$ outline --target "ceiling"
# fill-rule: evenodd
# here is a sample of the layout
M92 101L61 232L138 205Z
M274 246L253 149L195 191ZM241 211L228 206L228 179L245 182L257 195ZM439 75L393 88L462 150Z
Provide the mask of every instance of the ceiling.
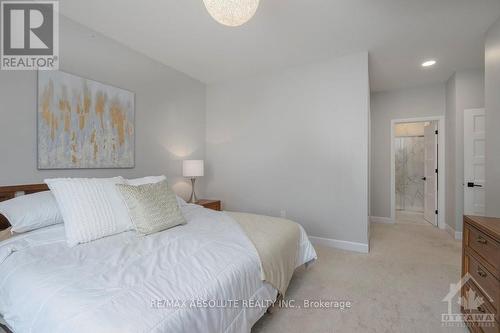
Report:
M60 0L60 9L62 14L157 60L206 83L219 82L302 64L310 63L362 51L369 51L371 91L390 90L433 82L444 82L456 70L484 67L484 34L489 26L500 16L500 0L261 0L259 8L254 18L241 27L231 28L220 25L209 16L201 0ZM428 58L435 58L439 63L432 68L424 69L419 65Z

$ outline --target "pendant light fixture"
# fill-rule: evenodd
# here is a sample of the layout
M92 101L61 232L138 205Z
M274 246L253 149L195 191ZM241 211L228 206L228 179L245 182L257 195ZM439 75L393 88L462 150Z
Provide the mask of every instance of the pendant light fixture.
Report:
M218 22L224 25L234 27L239 26L249 21L254 16L259 4L259 0L203 0L206 8L210 15Z

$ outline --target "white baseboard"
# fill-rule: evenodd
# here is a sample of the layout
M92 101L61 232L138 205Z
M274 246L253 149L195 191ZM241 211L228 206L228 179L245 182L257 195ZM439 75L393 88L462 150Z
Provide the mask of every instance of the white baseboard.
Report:
M455 237L454 233L455 235L455 230L452 228L447 224L445 224L445 231L449 234L454 238Z
M455 231L452 227L447 224L445 224L445 230L456 240L462 240L462 232Z
M386 217L384 217L370 216L370 222L373 223L379 223L394 224L395 222L392 218Z
M315 245L320 245L339 249L346 250L363 253L369 253L369 248L368 244L355 242L346 241L333 239L323 238L319 237L309 236L310 241Z

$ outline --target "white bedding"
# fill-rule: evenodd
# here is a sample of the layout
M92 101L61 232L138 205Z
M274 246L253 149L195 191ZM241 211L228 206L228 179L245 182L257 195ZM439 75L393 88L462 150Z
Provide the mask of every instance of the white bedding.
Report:
M249 332L252 326L264 313L268 304L263 300L272 301L276 296L276 290L261 280L259 260L256 250L238 225L225 213L209 210L193 205L184 205L182 209L188 223L153 235L142 237L133 232L127 232L71 248L66 245L63 225L50 226L0 243L0 313L14 332L60 333L99 332ZM317 257L316 253L302 228L301 243L297 257L297 267ZM191 307L191 300L220 300L238 300L238 304L226 307ZM261 300L261 307L243 306L243 300ZM189 301L184 305L169 307L165 301Z

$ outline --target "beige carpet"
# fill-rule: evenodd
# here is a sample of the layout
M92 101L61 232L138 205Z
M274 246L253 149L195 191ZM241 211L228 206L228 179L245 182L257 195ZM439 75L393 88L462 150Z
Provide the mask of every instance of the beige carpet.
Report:
M396 223L405 224L417 224L429 226L433 226L432 224L424 219L424 214L422 213L407 211L396 211Z
M298 305L302 299L340 299L353 301L352 308L344 311L328 309L279 309L272 314L267 314L254 326L253 333L276 332L447 332L467 332L466 328L441 327L441 313L447 313L447 304L441 301L449 291L449 284L457 282L460 277L461 265L461 243L452 239L446 232L426 225L410 224L372 224L371 250L370 254L360 254L323 247L316 247L319 258L316 264L307 270L301 269L297 271L290 285L286 298L295 299ZM459 305L454 304L456 312Z

